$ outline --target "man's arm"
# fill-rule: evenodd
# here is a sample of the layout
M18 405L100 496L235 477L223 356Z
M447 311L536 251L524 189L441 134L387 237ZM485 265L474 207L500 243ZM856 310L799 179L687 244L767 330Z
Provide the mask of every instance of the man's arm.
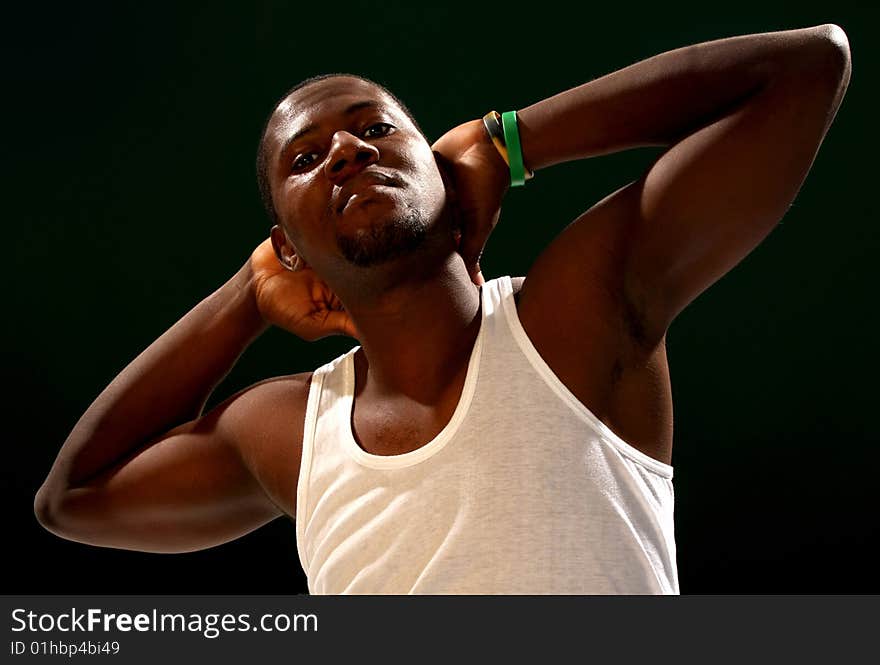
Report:
M235 394L204 415L175 427L145 443L134 441L133 450L117 462L82 483L67 487L61 478L58 463L36 498L35 510L40 523L51 532L66 539L97 546L161 553L189 552L216 546L240 537L282 515L295 516L296 480L299 474L305 405L308 394L310 373L263 380ZM85 450L101 452L102 440L82 441L69 437L59 459Z
M230 397L207 414L200 415L209 396L243 352L269 325L276 325L307 341L355 331L349 315L340 307L336 296L311 268L289 271L277 259L271 238L266 238L252 253L248 262L219 289L202 301L130 363L95 400L68 436L33 504L39 523L61 537L95 545L155 552L183 552L210 547L238 537L283 514L294 517L304 418L311 372L265 380Z
M248 345L268 327L258 311L251 284L251 267L247 263L233 278L191 310L126 367L95 400L70 433L35 500L35 512L41 524L58 535L90 544L149 551L186 551L212 545L249 531L281 513L254 477L252 462L242 444L247 442L245 426L258 420L260 396L279 389L268 386L245 390L201 417L205 402Z
M801 186L849 83L851 64L847 35L836 25L828 24L809 28L740 36L702 43L663 53L529 106L518 112L524 163L533 171L564 162L641 146L670 146L642 177L606 197L568 226L540 255L529 272L521 296L523 317L544 320L571 341L590 326L589 301L577 302L577 291L599 290L620 301L631 332L648 349L659 343L676 314L753 250L784 215ZM559 307L560 288L574 292L568 307ZM553 317L542 316L551 308Z

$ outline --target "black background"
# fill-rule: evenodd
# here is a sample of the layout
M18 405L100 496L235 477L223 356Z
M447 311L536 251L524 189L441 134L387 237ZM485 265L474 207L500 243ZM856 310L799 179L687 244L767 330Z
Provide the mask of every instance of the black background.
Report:
M759 247L679 316L667 337L675 410L676 523L681 590L685 593L879 592L878 570L876 388L876 274L871 261L878 250L874 118L877 56L870 35L878 14L851 1L777 7L764 3L661 4L544 2L507 9L503 3L258 2L254 3L63 5L4 11L4 212L10 243L2 345L6 378L3 486L7 593L302 593L307 587L297 558L294 523L282 518L230 544L191 554L163 555L97 548L59 539L37 525L32 500L65 438L95 397L138 353L237 270L269 230L256 190L253 161L261 124L282 92L308 75L338 71L362 74L388 86L410 107L430 139L493 108L501 111L522 107L665 50L733 35L838 23L849 35L853 59L851 86L803 187L781 224ZM510 194L482 262L485 278L525 274L540 250L569 222L607 194L639 176L661 149L635 150L552 167ZM309 343L272 328L249 349L209 401L208 408L243 387L270 376L311 370L353 347L355 341L339 337Z

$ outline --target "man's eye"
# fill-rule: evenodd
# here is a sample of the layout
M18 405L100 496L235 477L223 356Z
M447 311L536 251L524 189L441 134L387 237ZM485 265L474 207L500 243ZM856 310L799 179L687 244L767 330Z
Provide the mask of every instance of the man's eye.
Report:
M394 127L387 123L381 122L370 126L364 131L365 136L370 137L383 136L388 134ZM379 134L370 134L371 130L379 128Z
M395 128L394 126L384 122L379 122L368 127L364 132L365 138L375 138L385 136L392 132ZM317 153L311 152L301 154L295 159L291 165L293 171L307 167L313 163L313 158Z
M316 153L306 153L301 155L295 159L292 165L294 169L302 168L309 165L312 162L306 158L313 156Z

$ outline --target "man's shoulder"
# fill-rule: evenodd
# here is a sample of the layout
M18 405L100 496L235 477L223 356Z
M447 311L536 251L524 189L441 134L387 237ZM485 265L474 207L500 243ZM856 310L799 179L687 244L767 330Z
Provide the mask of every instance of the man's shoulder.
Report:
M300 373L276 376L262 380L252 385L240 393L241 397L251 401L251 405L255 411L268 411L279 402L290 401L295 403L307 398L314 370Z
M242 459L274 502L292 518L295 516L295 492L301 458L305 416L313 371L268 378L259 382L238 393L234 399L237 403L230 427L232 431L231 439L235 441Z
M230 427L235 430L235 439L244 443L248 448L266 441L286 439L297 429L301 432L312 379L313 372L304 372L265 379L240 391L230 399Z

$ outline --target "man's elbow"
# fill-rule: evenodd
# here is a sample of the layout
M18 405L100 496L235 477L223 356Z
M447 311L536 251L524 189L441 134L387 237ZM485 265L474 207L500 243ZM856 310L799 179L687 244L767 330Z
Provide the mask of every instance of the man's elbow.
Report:
M822 26L827 40L832 44L836 51L848 59L850 56L850 47L848 37L843 28L837 24L829 23Z
M47 491L44 484L36 493L34 499L34 513L37 520L42 526L46 527L52 521L51 514L51 502Z
M34 499L34 514L39 524L44 528L54 534L63 537L58 517L57 509L58 501L55 494L44 485L37 492Z
M851 71L851 52L848 37L843 28L836 24L830 23L816 27L820 38L819 43L824 65L835 75L848 82Z

